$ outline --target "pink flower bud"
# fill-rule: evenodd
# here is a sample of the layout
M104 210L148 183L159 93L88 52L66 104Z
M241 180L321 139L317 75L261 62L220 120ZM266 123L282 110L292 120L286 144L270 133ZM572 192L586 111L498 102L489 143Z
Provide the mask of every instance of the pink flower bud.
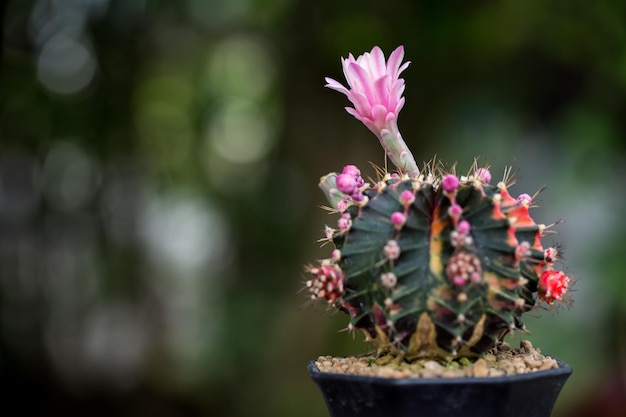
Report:
M401 251L401 250L398 244L395 240L389 240L384 247L383 250L385 257L390 260L395 260L399 258Z
M342 174L345 174L351 176L356 179L356 178L360 177L361 173L359 169L354 165L347 165L343 167Z
M523 193L524 194L520 194L517 198L517 202L524 205L530 204L532 200L532 198L529 194Z
M404 205L405 207L411 205L415 200L415 198L414 193L408 190L404 190L401 194L399 199L400 203Z
M456 191L459 185L459 181L457 177L455 175L451 174L447 174L443 179L441 184L444 190L449 193L452 193Z
M384 287L391 289L395 287L397 283L397 279L396 275L392 272L386 272L381 275L380 280Z
M359 189L355 189L351 195L352 199L356 202L360 202L364 200L365 196L361 193Z
M347 213L343 213L337 224L340 231L345 231L349 230L352 224L351 216Z
M406 222L406 217L404 213L400 212L393 212L390 218L392 223L393 223L395 228L399 230L403 227Z
M491 182L492 177L490 172L487 168L481 167L476 170L475 175L476 178L483 183L488 184Z
M465 220L463 220L458 224L457 229L459 233L465 235L468 233L469 233L471 227L469 222Z
M452 204L448 210L448 212L449 216L455 219L458 219L461 215L463 210L461 206L457 204Z
M352 194L357 187L356 179L353 176L346 174L341 173L336 178L336 185L338 190L343 193L348 195Z
M453 283L458 286L463 286L465 283L465 279L461 276L455 276L453 279Z
M347 196L343 196L345 197L337 203L337 210L340 210L338 211L343 212L349 205L348 197Z

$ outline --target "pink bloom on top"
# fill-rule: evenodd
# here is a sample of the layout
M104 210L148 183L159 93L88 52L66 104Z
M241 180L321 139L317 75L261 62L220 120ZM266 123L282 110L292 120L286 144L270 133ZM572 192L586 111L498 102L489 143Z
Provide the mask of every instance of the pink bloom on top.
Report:
M375 134L380 138L382 129L396 130L389 127L396 125L398 115L404 104L405 100L402 96L405 88L404 79L398 77L408 66L409 62L402 63L404 52L403 46L399 46L394 50L386 62L383 51L376 45L369 53L367 52L355 59L351 53L347 59L342 58L343 71L348 84L348 88L332 78L326 78L326 86L346 95L355 108L346 107L346 111L362 122Z

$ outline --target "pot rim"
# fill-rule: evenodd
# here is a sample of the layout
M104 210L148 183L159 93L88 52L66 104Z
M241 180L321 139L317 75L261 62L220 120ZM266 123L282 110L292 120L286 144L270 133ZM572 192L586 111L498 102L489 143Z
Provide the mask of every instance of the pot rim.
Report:
M519 382L551 377L558 375L569 375L574 371L568 364L553 356L550 356L558 362L559 367L555 368L514 375L478 377L457 377L445 378L441 377L429 378L412 377L402 378L390 378L386 377L352 374L345 374L320 371L315 364L315 360L308 361L307 367L309 374L314 378L331 379L341 381L357 381L363 383L372 383L384 385L431 385L478 384L486 384Z

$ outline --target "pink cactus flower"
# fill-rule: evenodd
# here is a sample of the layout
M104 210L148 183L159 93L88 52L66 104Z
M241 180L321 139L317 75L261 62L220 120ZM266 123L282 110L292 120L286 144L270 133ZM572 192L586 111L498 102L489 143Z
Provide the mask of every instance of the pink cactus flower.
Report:
M401 45L392 52L387 63L381 49L376 45L369 53L367 52L355 59L351 53L347 59L342 58L343 71L350 89L331 78L326 77L327 87L345 94L355 107L346 107L346 111L362 122L374 133L379 135L381 130L387 128L389 119L396 119L406 100L402 96L405 87L403 78L399 78L400 73L409 66L409 62L402 64L405 49Z
M404 80L398 76L409 66L410 62L402 63L404 52L403 46L399 46L392 52L387 62L381 49L376 45L372 50L356 58L351 54L346 58L342 58L343 72L349 87L329 77L325 78L327 87L342 93L346 95L354 107L345 107L346 111L360 121L377 136L390 159L401 171L414 176L419 175L419 171L413 157L399 132L397 124L398 115L405 102L403 95L405 87Z

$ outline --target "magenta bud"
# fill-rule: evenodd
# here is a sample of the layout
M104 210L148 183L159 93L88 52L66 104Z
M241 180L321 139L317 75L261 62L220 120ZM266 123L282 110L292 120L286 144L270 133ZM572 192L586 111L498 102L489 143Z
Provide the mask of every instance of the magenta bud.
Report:
M411 204L415 201L415 197L413 193L413 192L406 190L401 193L399 201L405 206L407 206Z
M457 227L458 232L461 234L465 235L468 233L469 233L471 227L469 222L465 220L461 220L463 221L460 221Z
M476 178L482 182L482 183L489 184L491 181L492 177L490 172L487 168L481 167L476 170L475 174Z
M401 228L406 222L406 217L404 213L400 212L393 212L391 216L391 221L394 225L397 228Z
M347 196L343 196L345 197L337 203L337 210L341 211L342 212L349 206L349 202Z
M352 194L357 187L357 181L353 176L346 174L341 173L336 178L336 185L338 190L343 193L348 195Z
M351 216L347 213L344 213L338 221L338 226L339 230L344 231L345 231L349 230L352 224Z
M364 200L364 196L357 187L351 196L354 201L356 202L360 202Z
M347 165L343 167L342 174L345 174L354 177L355 179L359 177L361 174L360 170L354 165Z
M449 193L452 193L456 191L459 185L459 180L455 175L451 174L447 174L443 179L441 184L444 190Z
M461 206L457 204L452 204L448 210L448 214L453 218L458 219L462 213L463 210Z
M517 198L517 202L521 204L528 204L532 201L532 197L528 194L524 193L522 194L520 194Z

